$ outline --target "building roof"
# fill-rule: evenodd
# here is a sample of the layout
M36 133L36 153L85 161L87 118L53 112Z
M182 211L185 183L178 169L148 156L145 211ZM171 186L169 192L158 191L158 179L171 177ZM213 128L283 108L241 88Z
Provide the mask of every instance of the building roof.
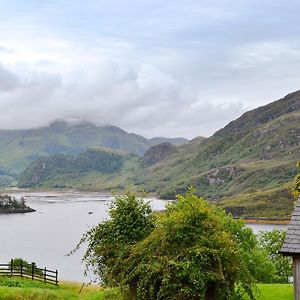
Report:
M282 247L280 253L291 256L298 255L300 254L300 197L297 202L293 213L291 219L290 223L288 226L286 236Z

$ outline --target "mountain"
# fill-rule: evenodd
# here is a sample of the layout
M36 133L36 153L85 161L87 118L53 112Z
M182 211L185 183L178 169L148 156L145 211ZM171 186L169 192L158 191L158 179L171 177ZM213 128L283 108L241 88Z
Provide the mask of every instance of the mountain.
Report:
M19 187L24 188L38 187L53 188L66 188L89 189L99 189L103 190L120 189L124 189L130 184L129 179L139 169L141 158L134 154L130 154L120 151L102 148L93 148L74 156L62 154L57 154L47 157L39 159L33 162L20 174L18 182Z
M0 175L9 176L18 173L23 170L33 161L37 159L55 154L68 154L75 155L94 147L102 147L123 150L140 156L153 145L159 143L162 139L176 144L187 141L184 139L169 139L165 138L151 139L147 139L141 136L127 132L115 126L104 126L100 127L87 122L81 121L58 120L45 127L25 130L0 130Z
M193 186L198 194L221 206L234 215L248 217L289 218L290 214L293 209L293 199L290 192L294 177L298 171L295 163L300 160L300 90L269 104L247 112L208 138L198 137L189 142L176 146L163 140L161 144L155 145L146 150L142 158L135 156L126 157L122 156L122 161L126 163L119 169L107 174L103 171L86 169L84 173L69 172L66 166L40 182L30 186L57 187L63 182L63 187L72 187L92 189L132 189L154 193L162 198L172 199L178 193L185 193L189 186ZM25 173L36 164L34 162L24 173L25 179L32 178L32 174L44 165L40 161L38 169L33 172ZM76 165L73 159L71 164Z
M245 113L239 118L233 121L209 138L205 139L196 139L178 147L163 158L154 164L146 165L137 174L135 178L136 184L151 192L155 191L163 198L174 198L175 194L185 192L190 184L196 188L197 193L224 207L235 215L274 217L284 218L288 217L293 207L293 202L290 192L294 176L297 172L296 163L300 158L300 91L288 95L282 99Z

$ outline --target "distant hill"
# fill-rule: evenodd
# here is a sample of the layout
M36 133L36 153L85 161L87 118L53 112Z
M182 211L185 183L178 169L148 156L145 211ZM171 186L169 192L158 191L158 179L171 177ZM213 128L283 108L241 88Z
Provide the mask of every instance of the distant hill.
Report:
M61 154L57 154L47 157L39 159L33 162L20 174L18 183L21 188L41 187L52 188L65 188L94 189L108 190L115 189L124 189L130 184L129 179L140 167L140 159L137 155L124 153L124 152L101 148L93 148L74 156Z
M163 143L151 147L146 150L142 158L137 156L122 154L122 165L118 170L108 173L103 170L85 169L84 173L69 172L70 164L58 171L52 173L51 177L42 179L39 183L30 186L52 187L57 186L93 189L132 189L154 193L162 198L173 199L177 193L185 193L190 185L194 186L198 194L223 207L237 216L252 217L289 218L290 214L293 209L293 200L290 192L294 177L298 171L295 163L300 160L300 90L274 102L245 113L209 138L198 137L189 142L175 146L163 140ZM34 162L23 174L20 181L31 179L33 173L27 172L34 169ZM76 161L80 155L76 158L71 158L72 165L76 166ZM40 170L43 165L41 159L38 164Z
M173 145L180 145L185 143L189 141L188 140L184 138L170 138L158 137L154 137L156 138L151 138L150 141L152 145L157 145L162 143L167 142Z
M71 122L58 120L46 127L24 130L0 130L0 177L0 185L2 177L4 182L8 176L18 173L23 170L33 161L37 159L55 154L68 154L75 155L94 147L102 147L121 150L141 156L153 145L158 144L162 140L177 144L188 140L182 139L166 139L168 138L147 139L141 136L127 132L115 126L106 126L100 127L87 122Z

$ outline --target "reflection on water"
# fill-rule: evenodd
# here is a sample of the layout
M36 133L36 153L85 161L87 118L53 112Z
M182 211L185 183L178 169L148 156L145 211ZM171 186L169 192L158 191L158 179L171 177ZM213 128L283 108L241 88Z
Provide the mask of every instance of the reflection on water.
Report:
M21 257L30 262L35 261L39 267L46 267L50 269L58 269L60 279L82 281L89 281L93 276L84 277L84 267L81 261L85 249L83 248L70 257L66 255L75 248L83 233L103 220L108 217L107 212L109 205L112 200L112 196L101 193L83 193L75 191L70 192L41 192L21 193L24 195L28 205L37 211L33 213L6 215L0 215L0 234L1 238L0 249L0 263L6 263L12 258ZM149 200L154 210L162 210L167 202L153 198ZM267 225L251 224L250 226L256 234L260 230L272 230L275 225ZM286 228L283 224L277 228ZM18 193L13 195L18 197Z

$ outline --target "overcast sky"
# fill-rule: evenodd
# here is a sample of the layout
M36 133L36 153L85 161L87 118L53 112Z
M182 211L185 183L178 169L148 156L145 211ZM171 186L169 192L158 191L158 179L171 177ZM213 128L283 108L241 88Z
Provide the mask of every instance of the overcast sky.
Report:
M300 88L300 1L282 0L206 0L162 0L85 0L25 0L0 0L0 128L28 128L42 126L56 119L67 118L81 118L99 125L112 124L147 137L160 136L183 136L189 138L201 135L208 136L247 110L266 104Z

